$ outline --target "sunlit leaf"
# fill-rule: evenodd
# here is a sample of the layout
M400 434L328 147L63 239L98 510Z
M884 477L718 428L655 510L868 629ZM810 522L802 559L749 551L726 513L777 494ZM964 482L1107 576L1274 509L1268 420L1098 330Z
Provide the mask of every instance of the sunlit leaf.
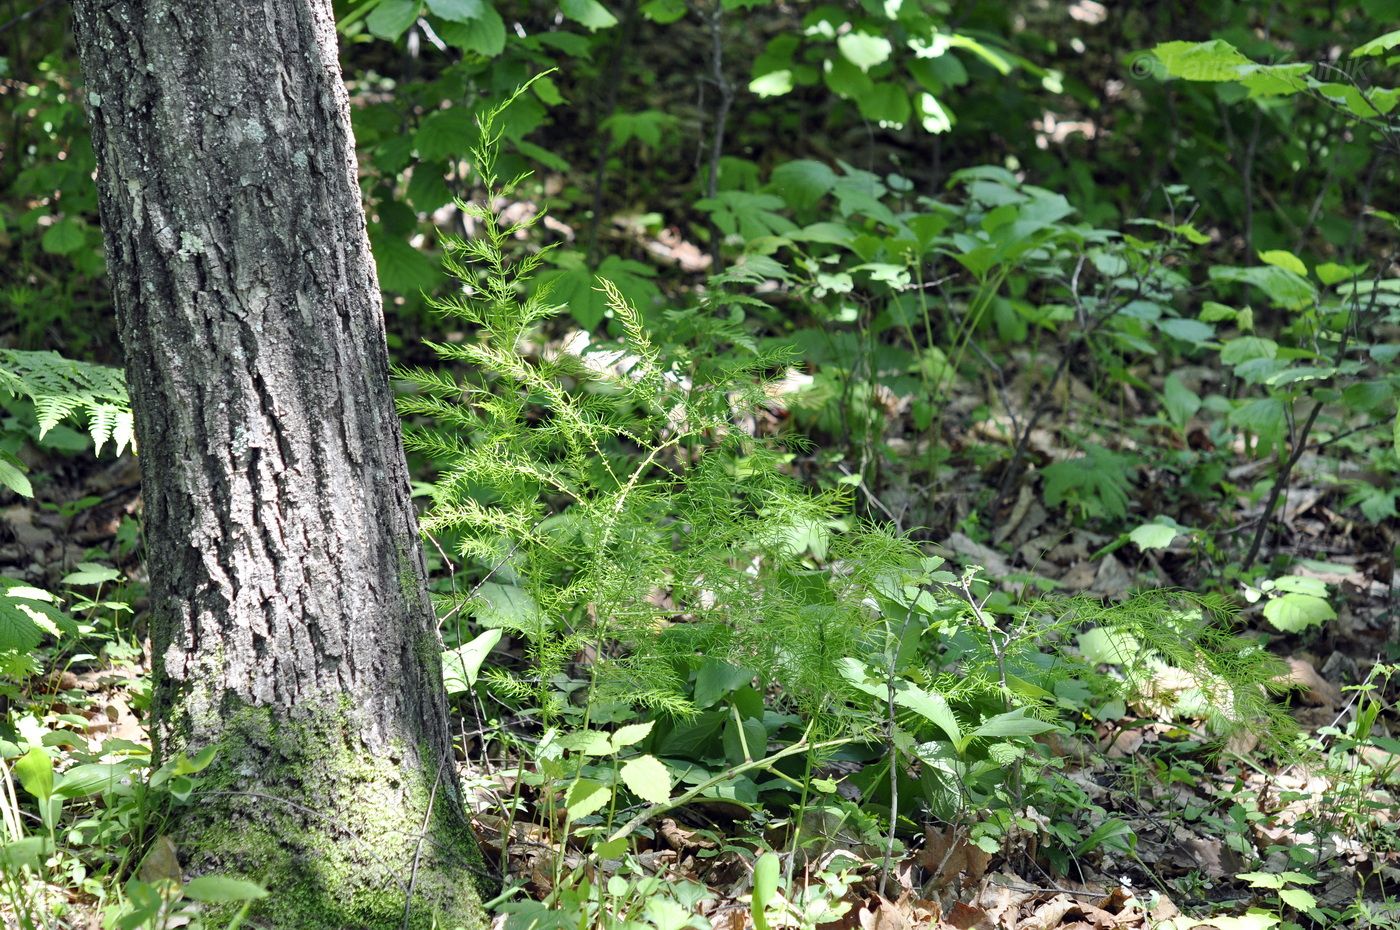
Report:
M671 779L666 767L652 755L644 755L630 760L622 766L619 774L623 781L632 792L647 801L658 804L666 802L670 798L671 786Z

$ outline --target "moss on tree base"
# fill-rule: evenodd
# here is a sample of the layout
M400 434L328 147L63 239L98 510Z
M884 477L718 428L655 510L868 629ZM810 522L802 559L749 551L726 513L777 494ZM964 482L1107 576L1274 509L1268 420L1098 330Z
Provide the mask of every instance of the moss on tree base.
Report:
M343 706L302 707L286 710L245 706L221 715L219 751L190 804L178 811L172 830L188 874L220 873L262 882L271 893L251 912L249 925L284 930L375 930L401 927L479 930L487 925L479 890L491 883L463 811L453 771L441 771L429 753L400 745L372 754L354 735L361 732L353 710Z

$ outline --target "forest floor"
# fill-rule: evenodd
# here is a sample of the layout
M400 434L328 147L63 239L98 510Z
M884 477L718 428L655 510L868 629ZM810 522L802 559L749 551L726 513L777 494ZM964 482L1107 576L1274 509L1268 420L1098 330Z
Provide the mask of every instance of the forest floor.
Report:
M1300 570L1333 590L1338 618L1305 639L1277 636L1271 646L1291 668L1290 690L1281 698L1298 729L1292 747L1263 747L1247 733L1210 750L1190 721L1155 714L1151 704L1123 705L1115 715L1084 720L1073 734L1048 739L1063 774L1095 807L1086 827L1130 842L1098 843L1053 871L1037 845L1053 826L1032 807L1023 811L1023 827L993 855L976 846L967 825L928 825L891 864L868 838L827 824L825 842L796 862L797 881L825 887L823 907L842 902L823 927L891 930L920 926L1030 930L1214 926L1226 930L1258 930L1325 912L1348 915L1333 927L1400 926L1400 829L1394 792L1400 776L1395 689L1381 661L1396 638L1400 581L1384 545L1328 507L1330 487L1303 459L1279 519L1284 532L1327 560L1302 561ZM130 455L98 466L86 459L51 456L42 466L49 478L43 504L13 500L0 509L0 572L52 590L84 591L74 574L110 565L136 583L129 611L114 609L103 656L72 655L8 702L11 716L27 712L69 731L76 746L95 751L110 740L148 742L141 711L148 693L147 658L140 644L142 568L133 519L139 507L139 470ZM1197 554L1189 544L1152 551L1124 548L1104 554L1109 538L1074 527L1024 491L985 543L956 531L930 550L958 562L980 564L1009 591L1020 590L1033 577L1052 580L1060 591L1115 599L1138 587L1170 585L1191 572ZM623 869L633 886L644 872L693 889L691 908L721 930L740 930L749 924L753 875L740 822L721 808L699 805L670 811L625 860L603 860L598 877ZM542 899L555 889L558 863L579 865L583 852L527 818L508 823L483 799L477 826L484 845L528 892ZM467 761L485 798L512 791L515 771L496 760L491 774ZM931 503L953 514L977 487L942 488ZM872 506L896 518L901 505L893 485ZM1367 734L1350 727L1360 705L1378 710ZM93 605L106 603L110 586L89 591Z

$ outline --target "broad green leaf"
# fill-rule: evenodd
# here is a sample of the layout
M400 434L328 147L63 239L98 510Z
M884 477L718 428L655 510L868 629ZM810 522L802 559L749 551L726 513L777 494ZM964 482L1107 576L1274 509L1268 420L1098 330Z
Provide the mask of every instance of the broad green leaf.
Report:
M1335 619L1336 615L1332 607L1322 598L1306 594L1288 593L1272 599L1264 606L1264 616L1275 628L1285 632L1299 632Z
M1026 737L1062 729L1059 725L1027 716L1025 707L989 718L968 736L968 739L1004 737Z
M49 592L21 584L9 579L0 578L0 651L28 652L40 643L45 633L57 637L65 631L74 629L73 623L54 607L56 600Z
M577 22L592 31L609 28L617 24L617 19L609 10L596 0L561 0L560 9L564 16Z
M1301 911L1309 912L1317 908L1317 900L1311 893L1303 889L1289 887L1279 891L1279 898L1292 907Z
M868 75L843 57L837 57L826 60L823 65L823 79L826 85L832 92L845 99L858 101L863 95L870 92L874 84Z
M1240 312L1228 306L1214 301L1204 301L1198 318L1204 322L1236 321Z
M691 721L681 720L674 723L669 732L659 739L656 751L668 756L695 758L720 754L716 750L721 732L731 717L726 712L717 710L696 715Z
M1127 513L1132 482L1131 475L1137 463L1120 454L1093 444L1085 444L1085 455L1051 464L1042 469L1044 480L1043 496L1047 505L1052 507L1071 502L1075 503L1087 513L1098 516L1123 517Z
M652 755L644 755L630 760L623 765L619 773L624 783L634 793L643 799L659 805L669 800L672 785L669 773L664 765Z
M1215 334L1214 327L1207 323L1192 319L1182 318L1164 318L1157 321L1155 325L1163 332L1172 337L1194 345L1200 345L1213 338Z
M1227 419L1231 426L1258 436L1265 450L1270 448L1276 443L1282 440L1285 429L1285 411L1283 401L1274 397L1266 397L1247 402L1229 412Z
M1359 381L1348 385L1341 394L1341 401L1351 409L1367 413L1377 413L1391 405L1390 401L1397 393L1396 388L1392 388L1389 381Z
M523 587L492 582L485 582L478 587L472 599L473 616L484 626L534 634L542 630L546 621L534 599Z
M771 186L792 208L803 209L813 206L834 188L838 179L834 171L826 164L818 161L804 159L784 163L772 171Z
M1315 85L1315 90L1335 105L1362 119L1371 119L1389 113L1400 100L1400 90L1393 88L1370 88L1364 92L1356 86L1348 83L1321 83Z
M512 141L516 149L522 156L531 159L549 169L564 174L570 174L573 170L571 163L559 156L554 152L542 146L532 143L527 140L517 139Z
M1364 269L1364 265L1348 266L1333 262L1324 262L1317 265L1314 270L1316 275L1324 285L1331 286L1350 280L1358 276Z
M654 721L647 721L642 723L632 724L621 727L610 736L610 746L614 752L628 746L636 744L646 738L651 732L654 727Z
M258 900L267 896L267 890L255 882L219 875L205 875L193 879L184 885L182 891L186 898L207 903L233 903Z
M1271 589L1285 592L1311 595L1315 597L1325 598L1328 594L1326 583L1317 578L1295 575L1288 575L1272 579Z
M650 0L641 7L642 14L654 22L665 25L678 21L687 14L687 6L684 0Z
M912 111L908 95L903 88L892 82L876 82L869 91L858 100L858 108L862 116L884 127L899 128L905 125L911 117Z
M116 581L121 578L121 573L114 568L97 563L83 562L74 567L78 570L63 577L62 583L72 585L93 585Z
M754 677L753 672L713 657L709 657L704 660L696 674L693 697L696 706L702 709L708 708L733 691L750 683Z
M556 106L566 102L554 79L547 75L539 75L530 83L530 88L541 101L550 106Z
M10 456L0 451L0 485L23 497L32 498L33 494L32 484L22 469L16 464L12 463Z
M1159 44L1152 49L1152 53L1163 65L1170 76L1187 80L1216 82L1240 80L1240 66L1253 63L1229 43L1223 40L1216 39L1206 42L1173 41Z
M592 779L580 779L571 786L566 801L566 807L570 819L577 820L595 813L608 803L612 796L611 787Z
M598 326L609 312L605 297L597 282L597 278L605 278L614 284L632 305L645 312L659 300L660 291L650 277L655 275L654 270L636 261L609 255L602 263L595 274L585 267L569 267L540 274L540 282L550 281L552 302L564 305L583 329L592 330Z
M1201 408L1202 400L1195 392L1188 388L1175 372L1165 378L1163 394L1163 405L1171 421L1178 427L1183 427Z
M1378 56L1400 45L1400 29L1382 35L1365 43L1353 50L1352 57Z
M778 211L785 206L783 199L771 194L754 193L738 190L719 191L715 198L703 198L695 203L696 208L711 214L716 226L727 235L737 235L747 242L773 235L782 235L796 230L796 226Z
M34 747L13 764L13 772L22 787L30 794L42 802L46 802L53 796L54 780L53 761L42 748Z
M1086 660L1094 664L1121 665L1131 664L1143 648L1136 638L1128 634L1112 632L1102 627L1095 627L1078 634L1076 639L1080 652Z
M598 730L587 729L570 732L559 737L559 745L565 750L578 752L586 756L604 757L612 755L615 751L608 734Z
M649 922L645 924L633 921L617 923L624 928L653 926L657 930L685 930L693 926L693 911L672 898L654 894L646 897L643 907L643 914ZM600 860L606 858L601 854L597 854ZM621 853L611 858L622 858Z
M792 70L782 69L754 78L748 85L749 91L761 98L775 97L785 95L794 88Z
M83 246L85 239L82 226L78 219L66 217L49 226L41 238L41 246L44 251L53 254L70 254Z
M205 770L217 756L218 746L208 746L203 749L192 759L182 754L178 755L174 761L173 770L177 775L184 775L197 774Z
M1313 67L1307 63L1287 63L1274 65L1248 64L1239 67L1239 81L1248 89L1250 98L1286 96L1304 92L1307 88L1307 76Z
M1075 847L1074 852L1075 856L1083 856L1117 839L1124 837L1132 837L1134 833L1133 829L1125 822L1116 818L1111 818L1103 823Z
M1259 288L1275 303L1287 309L1301 309L1311 305L1316 297L1315 288L1306 278L1291 270L1270 265L1255 267L1212 266L1209 271L1210 280L1244 283Z
M12 598L45 603L55 603L57 599L53 594L40 588L19 584L10 587L5 591L5 595Z
M1220 354L1221 361L1229 365L1237 365L1250 360L1262 358L1272 359L1278 355L1278 344L1271 339L1257 336L1245 336L1223 342Z
M452 695L465 692L475 686L481 667L489 653L499 642L503 634L501 627L486 630L467 643L453 649L444 651L443 656L444 685L448 694Z
M1200 920L1201 924L1215 927L1219 930L1268 930L1281 922L1281 918L1269 911L1251 908L1240 916L1223 916Z
M617 112L605 119L600 126L610 134L613 148L619 149L634 139L649 147L655 147L661 145L663 132L676 125L675 117L654 108L635 112Z
M475 52L487 58L497 57L505 48L506 28L500 13L492 5L483 5L481 15L464 22L449 22L440 24L438 32L445 43L466 51Z
M1251 888L1281 889L1286 881L1280 873L1248 872L1236 875L1236 879L1247 882Z
M7 844L0 845L0 874L13 874L25 867L36 870L50 851L49 840L47 836L27 836Z
M441 278L440 265L402 239L389 233L370 237L381 288L388 291L405 294L414 294L433 287Z
M780 859L775 853L766 852L755 861L753 876L753 889L751 903L751 916L755 930L769 930L765 911L767 906L778 893L780 872Z
M1259 252L1258 256L1264 263L1285 269L1301 276L1306 276L1308 273L1306 265L1296 255L1286 250L1269 250Z
M1211 240L1209 235L1200 231L1191 223L1174 224L1166 227L1170 232L1185 239L1192 244L1199 245L1208 244Z
M1247 361L1234 366L1234 374L1247 384L1264 384L1269 378L1286 370L1289 366L1285 359L1264 359L1260 358Z
M444 179L445 167L442 163L422 162L414 167L407 190L407 199L414 209L422 213L428 213L451 201L454 195Z
M484 0L426 0L426 4L430 12L446 20L456 22L464 22L478 18L484 14Z
M1141 550L1146 551L1152 549L1167 549L1181 532L1178 527L1164 523L1155 522L1141 525L1137 527L1129 533L1129 538Z
M932 134L940 134L950 131L954 124L954 118L942 105L932 93L922 92L915 99L915 108L919 117L922 128Z
M924 690L909 682L901 680L896 683L895 694L895 703L911 710L938 726L955 746L962 744L963 736L960 726L948 702L942 695Z
M882 36L862 32L852 31L837 38L837 45L842 55L850 62L866 72L890 58L892 47L890 41Z
M963 735L955 715L942 695L926 691L904 679L897 679L894 683L894 703L913 711L938 726L954 745L960 745L963 740ZM838 664L838 671L842 677L863 693L875 698L882 703L890 701L890 686L882 677L875 675L864 663L853 657L845 657Z
M745 716L736 722L732 716L726 721L722 734L721 745L727 759L735 765L765 756L768 733L766 728L761 720Z
M1332 378L1337 372L1337 368L1330 366L1291 366L1282 370L1269 375L1261 380L1261 383L1274 387L1280 387L1305 381L1326 380Z
M366 26L372 34L380 38L391 41L398 39L416 19L419 14L419 0L382 0L366 19Z
M130 767L126 765L105 763L90 763L75 766L62 773L58 778L54 793L59 796L67 798L74 798L97 794L117 788L125 787L122 781L130 775Z

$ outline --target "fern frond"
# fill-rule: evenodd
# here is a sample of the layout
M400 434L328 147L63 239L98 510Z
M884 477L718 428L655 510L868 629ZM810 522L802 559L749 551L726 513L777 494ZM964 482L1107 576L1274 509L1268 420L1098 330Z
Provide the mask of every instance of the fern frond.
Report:
M113 441L118 456L129 446L134 447L130 402L122 375L117 369L65 358L53 352L0 349L0 391L27 398L34 405L40 438L65 418L85 421L99 454L106 442Z

